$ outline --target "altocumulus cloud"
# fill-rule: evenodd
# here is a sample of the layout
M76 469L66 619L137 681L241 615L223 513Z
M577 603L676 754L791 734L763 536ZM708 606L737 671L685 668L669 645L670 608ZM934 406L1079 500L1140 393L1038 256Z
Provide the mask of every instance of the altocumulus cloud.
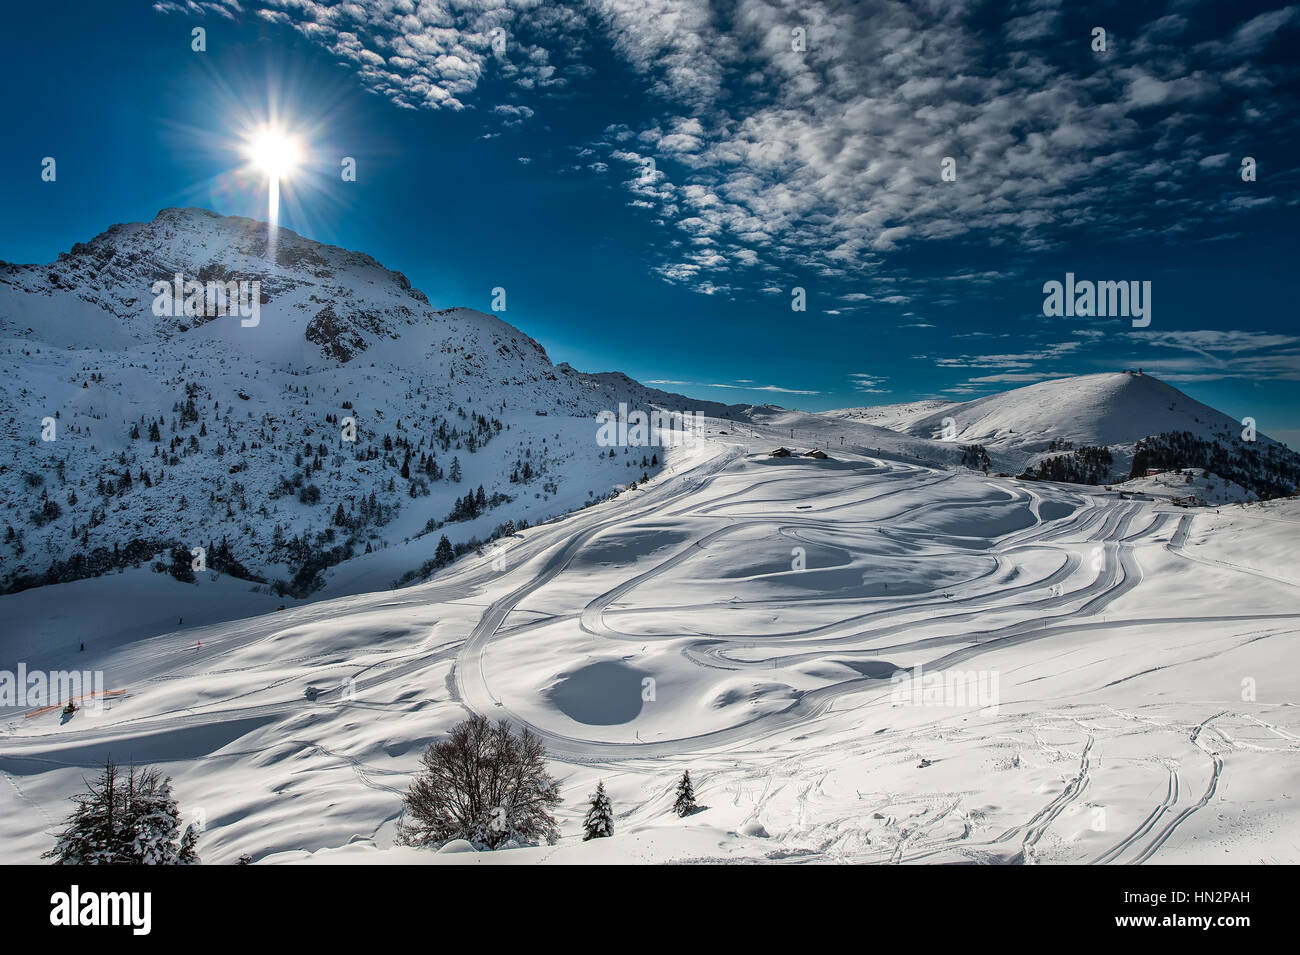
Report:
M722 6L703 0L581 0L561 5L534 0L316 2L312 0L209 0L159 3L156 9L258 16L290 25L353 66L364 85L404 107L459 110L475 104L508 126L529 122L551 94L569 95L593 74L587 60L596 48L613 50L641 84L647 107L637 120L610 127L594 142L574 143L623 180L628 202L675 237L662 245L657 275L712 294L752 277L755 289L771 284L772 270L835 277L859 270L888 273L891 257L919 242L971 239L1039 251L1057 246L1084 222L1091 234L1139 236L1175 221L1185 229L1257 207L1226 190L1216 202L1194 195L1207 174L1232 176L1229 158L1244 154L1245 144L1298 122L1289 96L1269 96L1285 83L1282 68L1253 60L1274 44L1294 42L1300 7L1288 6L1207 28L1196 22L1196 8L1178 0L1130 18L1102 54L1088 49L1090 27L1056 1L904 3L893 0L742 0ZM473 103L475 93L488 76L513 85L532 105ZM957 181L939 182L942 158L955 158ZM885 303L908 300L900 290Z

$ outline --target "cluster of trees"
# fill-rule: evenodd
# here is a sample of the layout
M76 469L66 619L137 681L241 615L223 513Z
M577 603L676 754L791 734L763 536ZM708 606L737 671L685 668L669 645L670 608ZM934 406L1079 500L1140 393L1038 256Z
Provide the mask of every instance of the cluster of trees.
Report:
M266 583L265 579L253 573L235 557L227 539L223 537L219 544L209 542L204 548L204 563L207 569L233 577L256 583ZM193 566L194 555L188 546L180 542L174 542L170 549L170 563L166 565L155 565L155 570L160 571L164 570L177 580L186 583L193 583L196 578Z
M533 467L531 461L525 458L523 459L517 459L513 468L509 479L511 483L526 483L530 481L536 476L536 472Z
M462 838L481 850L556 841L560 835L552 810L561 802L557 783L546 770L545 750L539 738L525 728L516 736L505 719L493 724L477 714L453 728L447 739L431 743L421 758L422 769L404 797L405 813L399 828L399 842L414 846L437 845ZM87 791L71 797L75 805L53 847L42 855L60 865L171 865L200 864L196 848L198 833L192 825L181 827L181 813L168 778L152 767L131 767L124 773L110 756L94 781L86 781ZM614 835L614 811L602 780L590 796L583 824L584 841ZM684 771L677 784L673 811L682 818L699 810L689 771ZM240 865L252 860L243 855Z
M55 847L42 855L58 865L183 865L200 863L196 848L198 834L192 825L181 829L180 809L172 793L170 777L164 777L155 769L130 767L124 774L110 757L95 782L87 782L87 792L72 797L76 805L56 839Z
M447 739L431 743L421 758L422 768L404 798L405 814L399 829L400 842L415 846L438 845L454 840L465 840L481 850L556 841L560 834L551 810L560 803L558 785L546 770L544 746L526 727L517 736L504 718L494 725L478 714L453 728ZM583 824L584 840L610 837L614 831L614 812L601 780L590 799ZM688 770L678 782L673 810L681 817L698 810Z
M986 474L991 464L989 456L985 447L979 444L961 445L962 459L962 466L972 469L983 470Z
M44 494L40 507L30 513L29 518L33 525L39 528L58 519L62 514L62 509L58 503Z
M235 557L227 539L223 537L221 541L215 544L210 541L206 549L206 559L208 567L217 572L239 579L260 583L265 582L262 578L253 573Z
M1253 446L1231 445L1205 439L1186 431L1165 433L1141 440L1137 443L1130 477L1144 476L1147 469L1176 470L1192 467L1201 468L1252 491L1263 500L1295 494L1300 482L1300 455L1276 445Z
M165 542L143 538L134 538L124 545L114 543L111 549L101 546L88 552L76 551L65 560L53 560L45 572L37 574L25 574L14 576L0 593L15 593L35 587L78 580L97 576L130 566L139 566L150 561L168 546ZM5 534L8 539L16 539L17 535L9 538L12 528Z
M170 562L166 567L167 572L175 579L183 583L192 583L197 579L192 566L192 556L189 549L182 543L176 542L170 549ZM156 565L155 570L160 569Z
M277 595L304 598L324 586L323 572L329 568L352 558L355 554L355 549L351 541L329 547L323 546L318 542L309 552L290 581L276 580L271 588ZM332 534L331 528L317 535L328 539Z
M169 414L162 408L124 423L133 443L80 475L80 484L66 496L43 491L46 475L33 471L23 476L34 493L4 541L16 559L32 550L21 531L55 526L54 536L43 535L42 545L61 540L81 541L79 552L52 563L46 572L15 560L0 581L0 593L93 576L143 562L183 580L193 579L187 545L136 537L126 558L109 535L105 547L90 548L101 524L120 533L124 525L142 536L168 504L185 513L190 505L182 494L169 501L153 496L137 500L134 495L178 476L184 481L200 476L185 470L180 456L198 455L216 465L230 451L235 460L201 475L210 494L206 518L228 522L217 533L227 533L238 542L242 533L253 547L262 543L247 522L239 529L232 522L249 508L245 486L235 481L222 493L225 474L264 473L245 455L277 453L278 459L295 463L269 488L253 486L255 508L266 523L274 521L275 500L286 497L323 512L297 544L280 539L258 557L297 568L291 580L276 582L279 592L303 597L322 584L321 570L370 547L368 529L389 524L402 505L395 496L427 496L432 481L462 482L465 474L457 453L474 453L506 429L499 419L447 403L445 416L397 419L389 435L366 434L355 446L339 445L340 414L325 413L326 431L318 433L297 414L248 416L247 429L240 428L239 401L222 408L202 383L178 378L169 383L178 388ZM483 488L456 501L446 521L466 521L513 499L510 494L486 494ZM218 555L210 545L207 564L215 570L253 581L263 582L232 554ZM366 475L363 496L340 493L344 463L350 459ZM543 466L520 458L512 481L528 481L542 473ZM453 547L451 559L442 548L434 559L442 565L480 542L476 540ZM287 389L310 405L308 389L290 383ZM59 480L66 482L65 461L57 461ZM341 402L345 413L355 414L351 400ZM363 466L382 458L382 470ZM67 536L58 529L71 515ZM451 457L445 472L439 456ZM117 502L130 497L130 509ZM150 450L155 463L143 461Z
M485 494L484 488L481 484L476 492L468 493L462 498L457 498L445 521L454 522L470 520L476 518L487 511L511 500L511 496L495 491L490 497Z
M374 460L382 457L384 466L398 468L402 477L409 480L420 474L430 480L441 480L445 478L457 483L462 479L462 470L458 457L454 457L449 470L445 472L438 463L434 446L446 453L454 447L474 453L502 431L502 423L494 418L490 419L480 414L467 415L463 408L457 408L457 414L469 424L464 430L441 418L430 418L430 424L437 427L429 437L430 451L423 451L426 440L422 435L415 443L400 433L404 428L400 419L396 423L397 435L384 434L380 443L382 452L372 444L359 449L355 456L358 461ZM400 465L396 455L397 451L402 454Z
M468 422L468 428L463 431L456 426L448 427L448 422L444 419L437 419L437 427L431 443L437 444L444 452L449 451L453 444L459 449L462 445L471 453L486 444L496 435L501 434L502 424L497 418L488 418L478 413L467 415L463 408L456 408L459 417Z
M360 539L354 533L339 542L335 527L328 527L312 535L307 530L296 536L285 537L282 525L277 524L274 529L269 555L270 562L287 564L299 568L289 581L277 580L272 584L272 589L277 595L301 598L309 595L324 585L323 571L354 556Z
M508 520L499 525L490 533L485 542L475 538L453 545L444 534L439 541L433 557L423 562L419 568L406 572L392 584L394 588L401 587L412 582L425 579L434 572L451 563L458 557L467 552L480 549L486 544L526 529L531 525L525 518L518 521ZM440 522L430 519L426 526L426 532L438 529L444 525Z
M1108 480L1113 464L1113 457L1108 448L1101 446L1084 446L1074 450L1071 454L1052 457L1039 462L1036 469L1038 478L1058 482L1093 485L1103 484Z

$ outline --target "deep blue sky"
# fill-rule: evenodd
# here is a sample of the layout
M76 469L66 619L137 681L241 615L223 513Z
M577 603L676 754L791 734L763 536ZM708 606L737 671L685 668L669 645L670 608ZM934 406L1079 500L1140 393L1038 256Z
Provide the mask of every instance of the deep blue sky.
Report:
M935 397L968 398L1051 376L1142 366L1230 414L1255 416L1261 430L1300 445L1300 342L1292 284L1297 256L1299 12L1266 3L1075 6L943 3L932 14L891 3L665 0L522 10L506 0L437 8L396 0L353 7L274 0L241 5L74 2L5 11L0 70L9 108L0 160L0 259L42 263L117 222L146 220L168 205L201 205L226 214L264 216L265 197L238 176L237 131L264 116L269 102L309 132L311 167L296 178L281 223L312 238L367 252L408 277L437 304L489 308L492 287L507 288L506 319L582 370L614 370L708 399L817 409ZM1124 319L1045 318L1041 285L1069 271L1082 278L1152 281L1153 324L1139 333ZM1242 183L1237 166L1247 154L1259 160L1259 181ZM358 158L358 182L338 178L340 156ZM957 158L958 182L939 182L941 157ZM40 181L41 157L58 159L57 183ZM791 287L807 289L808 312L791 312ZM207 52L190 51L192 27L207 28ZM808 50L791 50L791 25L807 29ZM1108 29L1107 51L1089 49L1095 25ZM638 180L642 156L655 159L655 176ZM495 30L508 39L504 55L490 46Z

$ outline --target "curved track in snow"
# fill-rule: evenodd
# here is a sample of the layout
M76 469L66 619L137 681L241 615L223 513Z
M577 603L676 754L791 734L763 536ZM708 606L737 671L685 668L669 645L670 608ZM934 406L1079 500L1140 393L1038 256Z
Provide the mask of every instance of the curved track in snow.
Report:
M693 456L688 466L615 500L527 530L510 543L503 572L489 554L465 557L425 586L323 603L125 647L115 665L132 674L131 693L109 722L30 726L11 718L0 742L0 769L26 801L33 767L83 767L101 747L206 733L231 742L225 757L253 759L246 735L274 727L275 760L302 759L350 779L374 799L397 797L406 771L383 765L383 750L357 751L316 720L334 716L349 730L359 722L392 720L427 706L460 707L527 727L543 739L552 758L605 771L713 759L699 781L735 779L717 766L747 754L781 752L800 781L794 807L799 826L810 825L827 770L799 746L830 726L889 723L894 672L1037 668L1029 684L1058 676L1049 662L1121 633L1159 642L1195 629L1231 633L1237 646L1296 630L1300 614L1278 606L1147 605L1140 599L1159 560L1250 579L1259 587L1286 582L1186 551L1193 516L1075 488L934 469L842 450L832 462L769 459L754 447L716 442ZM1051 715L1035 715L1028 729L1042 753L1036 801L983 831L964 791L938 791L918 819L905 820L882 808L869 838L839 824L817 857L900 862L952 859L1032 863L1057 850L1056 833L1105 790L1109 760L1134 758L1152 778L1116 832L1095 838L1080 861L1134 864L1156 859L1214 814L1199 812L1222 794L1227 742L1211 747L1205 738L1236 717L1200 710L1184 725L1126 713L1107 727L1094 715L1075 716L1064 703ZM549 694L593 662L664 673L673 690L650 716L683 711L659 724L621 716L583 723ZM929 738L961 730L965 712L895 739L888 725L847 737L863 761L914 758ZM1116 758L1121 739L1134 727L1159 735L1161 751ZM322 645L311 636L352 622L365 639ZM1151 673L1121 666L1094 685L1104 688ZM429 738L393 733L390 756ZM762 779L754 819L780 789ZM302 672L328 674L305 700ZM204 687L201 699L165 692L172 685ZM148 692L158 705L135 706ZM1289 749L1296 738L1273 730Z

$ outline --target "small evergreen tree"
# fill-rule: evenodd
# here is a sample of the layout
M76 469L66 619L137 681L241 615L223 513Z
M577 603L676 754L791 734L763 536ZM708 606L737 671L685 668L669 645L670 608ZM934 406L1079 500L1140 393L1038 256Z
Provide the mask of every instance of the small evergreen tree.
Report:
M697 809L693 787L688 770L686 770L678 784L676 792L676 800L674 806L674 810L679 817L685 817Z
M120 862L116 834L120 826L120 787L116 765L110 758L106 762L105 771L93 782L87 782L87 792L74 797L77 806L67 820L65 830L58 835L55 847L43 854L42 858L53 858L56 864L84 865L113 864Z
M68 818L66 828L58 835L55 847L42 855L60 865L199 864L196 848L197 832L188 826L176 841L180 828L180 812L171 789L171 781L152 768L138 769L132 767L124 777L110 757L103 771L93 783L87 782L88 792L75 796L76 808Z
M597 791L590 796L590 805L584 821L584 841L613 836L613 822L611 802L603 789L603 780L598 783Z
M171 550L171 561L168 571L178 582L193 583L196 579L192 567L190 551L182 544L177 543Z
M453 548L447 537L443 535L438 543L435 554L435 562L440 566L446 565L454 561L455 557Z
M196 865L201 863L196 851L197 834L192 826L187 826L182 836L176 859L176 864L185 865Z
M131 861L146 865L175 864L179 855L176 842L180 827L178 806L172 794L169 779L163 780L157 770L151 768L138 772L131 770L126 781L122 833ZM186 838L192 854L192 829L186 829Z

